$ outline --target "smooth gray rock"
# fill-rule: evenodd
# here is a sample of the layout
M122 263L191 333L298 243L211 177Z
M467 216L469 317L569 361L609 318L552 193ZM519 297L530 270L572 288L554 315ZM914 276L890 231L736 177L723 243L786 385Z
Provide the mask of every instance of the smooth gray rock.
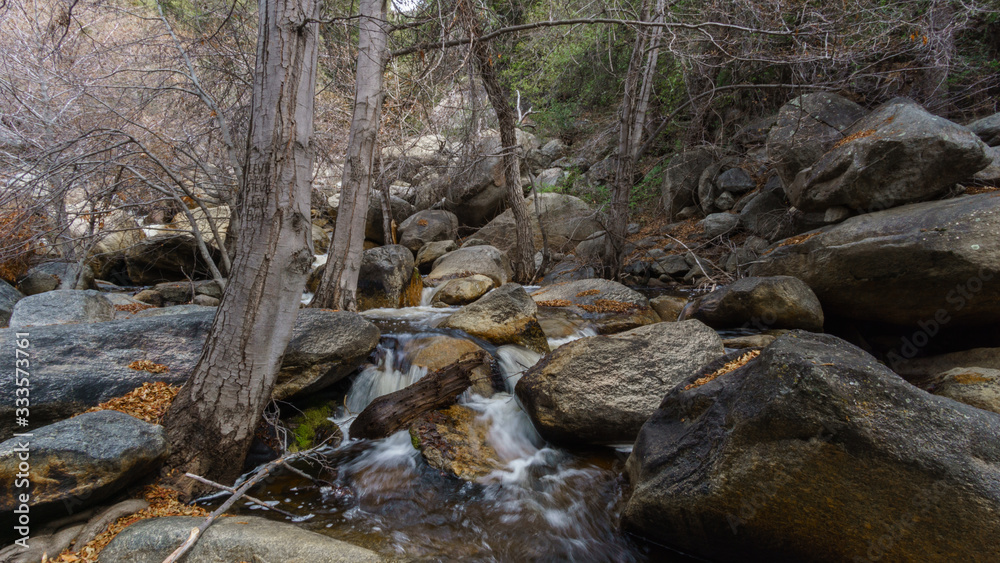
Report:
M506 255L495 247L488 245L479 245L461 248L445 254L434 261L430 274L424 278L424 283L429 286L435 287L448 280L468 277L472 275L483 275L490 278L498 287L508 282L513 277L513 272Z
M36 327L30 330L30 349L34 366L38 366L31 381L31 423L33 428L76 414L111 398L123 395L150 380L182 385L187 380L199 356L214 315L214 309L167 317L137 318L100 323ZM306 393L336 382L356 369L376 346L380 335L376 327L355 313L326 311L308 308L300 310L283 362L273 397L285 398L299 391ZM0 402L0 440L19 430L14 424L14 401ZM137 359L167 366L168 372L155 374L128 368ZM0 395L15 397L14 377L0 378ZM13 353L0 358L0 368L14 374L14 357ZM16 329L2 329L0 335L2 341L13 342Z
M706 237L710 239L726 234L735 229L739 223L740 216L732 213L713 213L705 217L702 223Z
M414 265L414 256L407 247L400 245L387 245L366 250L363 254L357 285L357 302L359 311L377 308L399 308L419 305L423 286L421 278Z
M446 241L455 240L459 222L454 213L442 210L426 210L418 212L404 220L398 227L399 243L414 253L418 252L424 245L430 242L445 240Z
M416 255L415 264L422 274L428 274L435 261L442 256L459 248L455 241L436 241L425 244Z
M82 266L75 262L47 262L31 268L19 282L19 289L26 296L33 295L58 289L77 290L96 289L93 270L88 266Z
M95 290L66 290L49 291L23 298L15 304L9 322L10 328L72 323L96 323L113 320L115 315L114 305L101 293Z
M777 123L769 132L767 140L767 154L785 185L790 185L801 170L813 165L838 141L844 137L843 132L865 115L865 111L857 104L836 94L825 92L818 92L797 97L783 106L779 111Z
M540 434L551 442L600 444L632 442L643 424L659 405L662 396L701 367L724 354L723 344L717 333L697 320L652 324L614 335L583 338L562 345L526 372L516 385L515 392Z
M985 153L987 146L969 130L945 119L931 114L910 100L898 99L885 104L844 131L845 140L827 152L813 165L800 171L786 189L792 205L803 211L823 211L834 206L843 206L863 212L872 212L943 195L957 183L971 177L991 162Z
M967 127L987 144L990 146L1000 146L1000 113L995 114L981 119L969 124Z
M213 317L217 309L216 307L197 304L187 304L153 308L139 311L132 316L135 318L141 318L158 317L180 315L185 315L193 313L210 313Z
M681 319L697 319L715 328L801 329L817 332L822 331L824 320L823 310L820 302L810 288L799 279L788 276L746 277L693 300L681 315Z
M934 320L951 328L963 326L994 326L1000 315L1000 225L1000 198L992 193L941 201L912 204L880 212L855 216L839 224L821 229L796 243L777 246L750 268L750 274L756 276L788 275L801 279L813 290L829 314L865 321L879 321L903 326Z
M469 334L497 345L512 344L526 347L539 353L549 352L548 343L537 319L537 306L521 285L509 283L496 288L474 302L465 306L444 320L438 327L462 330Z
M548 271L539 283L544 286L570 281L576 281L584 279L590 279L596 277L596 271L592 265L582 263L574 256L570 256L558 262Z
M756 188L756 184L748 173L743 168L732 168L719 175L715 182L718 188L726 192L737 194L742 194L750 191Z
M7 326L14 307L17 302L24 297L19 291L4 280L0 279L0 327Z
M622 515L624 530L714 561L842 562L847 561L988 561L995 558L1000 522L994 516L1000 508L1000 416L924 392L904 381L863 351L832 336L794 331L782 336L746 365L699 386L695 381L722 366L709 365L673 388L641 430L625 468L634 489Z
M373 563L384 560L375 552L301 528L293 524L256 517L240 515L220 518L210 527L183 559L187 563L233 563L245 561L260 563ZM192 528L197 528L204 519L199 517L167 517L142 520L130 526L116 536L100 554L101 563L160 563L186 540Z
M1000 370L974 367L968 368L961 367L947 371L938 378L934 385L934 393L975 407L984 410L1000 414Z
M665 213L668 220L676 219L681 210L694 204L698 187L698 179L703 171L714 161L715 157L709 149L696 149L674 155L668 163L664 171L664 176L661 193Z
M595 211L584 201L574 196L556 193L540 193L537 197L541 224L545 226L550 252L569 252L581 241L585 240L603 228L597 219ZM507 210L492 220L473 235L506 252L510 251L514 245L515 224L512 210ZM536 197L532 196L526 199L527 211L532 225L533 243L536 252L542 249L542 234L535 208Z
M163 427L145 422L118 411L96 411L31 430L31 437L15 437L0 444L0 512L10 512L19 505L17 495L26 491L15 487L21 452L28 450L32 488L30 506L39 508L39 512L70 514L106 498L150 470L167 456L168 446Z

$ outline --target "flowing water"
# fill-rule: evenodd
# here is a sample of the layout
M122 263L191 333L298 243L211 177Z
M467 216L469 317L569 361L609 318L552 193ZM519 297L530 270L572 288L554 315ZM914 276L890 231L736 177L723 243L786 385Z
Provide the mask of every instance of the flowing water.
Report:
M551 446L541 439L511 393L523 371L538 361L540 355L516 346L494 346L476 340L497 358L508 391L486 399L468 391L459 397L459 403L474 411L472 428L497 453L490 472L473 482L464 481L429 466L413 446L406 430L377 441L350 440L349 431L352 418L376 397L408 386L426 374L426 369L411 365L409 360L429 337L446 333L435 326L456 309L420 307L366 311L364 315L384 333L373 362L356 374L335 419L349 438L327 457L330 469L320 474L321 484L292 474L272 478L258 496L302 517L295 519L305 528L365 546L387 556L420 561L636 561L694 561L680 555L639 544L619 531L618 520L625 503L626 484L621 475L627 453L609 448L573 452ZM554 347L595 332L587 326L574 326L549 342ZM241 509L263 516L265 508L248 503ZM283 518L272 511L265 511L268 518ZM428 303L433 290L426 290L424 303Z

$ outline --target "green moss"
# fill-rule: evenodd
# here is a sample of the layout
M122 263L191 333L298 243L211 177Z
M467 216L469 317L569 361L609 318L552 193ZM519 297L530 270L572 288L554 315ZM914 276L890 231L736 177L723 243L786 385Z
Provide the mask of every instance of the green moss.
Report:
M289 421L289 426L292 431L293 442L290 446L290 451L299 451L311 448L330 437L342 434L339 427L328 418L334 415L329 405L307 409ZM334 441L338 441L335 437Z

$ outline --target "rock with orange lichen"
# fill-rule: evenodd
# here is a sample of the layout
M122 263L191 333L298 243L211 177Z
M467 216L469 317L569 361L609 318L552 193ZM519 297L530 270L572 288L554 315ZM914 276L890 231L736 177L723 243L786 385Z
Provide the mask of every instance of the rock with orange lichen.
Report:
M973 368L955 368L940 375L934 385L934 393L940 396L947 397L990 412L1000 413L1000 370L995 369L971 367Z
M489 429L489 423L478 419L476 411L462 405L454 405L446 410L428 412L410 426L411 441L431 466L468 481L475 481L502 467L496 450L488 443L487 436Z
M623 514L623 528L630 532L714 561L842 562L847 561L994 561L1000 506L1000 416L926 392L906 382L862 350L832 336L796 331L784 335L742 366L695 387L686 387L723 366L710 364L673 389L642 428L626 467L633 489Z
M647 298L641 294L615 281L594 278L550 285L544 287L534 292L531 296L539 306L570 308L575 313L595 325L601 333L608 334L622 331L653 323L660 322L660 318L651 307Z

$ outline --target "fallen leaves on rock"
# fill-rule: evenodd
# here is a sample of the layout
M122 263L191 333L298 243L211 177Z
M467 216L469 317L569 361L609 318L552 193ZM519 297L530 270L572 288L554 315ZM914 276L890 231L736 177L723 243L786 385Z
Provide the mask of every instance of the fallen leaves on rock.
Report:
M115 311L122 311L130 313L134 313L151 308L155 308L155 306L150 304L144 303L131 303L127 304L123 304L115 305Z
M587 312L596 313L626 313L631 311L640 307L639 304L605 299L596 299L593 304L582 304L578 306Z
M577 293L576 297L584 297L598 294L600 291L597 289L591 289L589 290L585 290L578 293Z
M149 485L143 492L143 499L150 503L149 507L131 515L123 517L110 524L107 529L85 545L81 546L73 546L75 550L67 549L56 558L51 558L47 561L54 563L96 563L100 553L119 533L132 524L142 520L159 517L178 516L199 516L204 517L210 514L201 507L185 505L178 500L179 492L156 485Z
M856 132L841 139L834 144L833 147L835 149L848 143L855 140L872 136L876 133L876 129L867 129L865 130Z
M1000 191L1000 187L994 186L974 186L970 187L967 187L965 191L965 195L977 195L985 193L990 193Z
M92 412L104 410L113 410L121 412L150 423L159 424L180 388L161 382L146 382L140 387L123 396L111 399L85 412Z
M155 374L164 373L170 370L166 365L158 364L148 360L137 360L130 363L127 367L134 370L141 371L146 371Z
M542 307L568 307L573 305L573 303L567 300L563 299L557 299L555 300L550 300L540 301L536 302L536 305Z
M745 365L752 360L759 356L761 351L758 349L750 351L727 363L709 375L696 379L694 383L689 384L683 389L686 391L690 389L698 387L710 382L720 376L731 372Z

